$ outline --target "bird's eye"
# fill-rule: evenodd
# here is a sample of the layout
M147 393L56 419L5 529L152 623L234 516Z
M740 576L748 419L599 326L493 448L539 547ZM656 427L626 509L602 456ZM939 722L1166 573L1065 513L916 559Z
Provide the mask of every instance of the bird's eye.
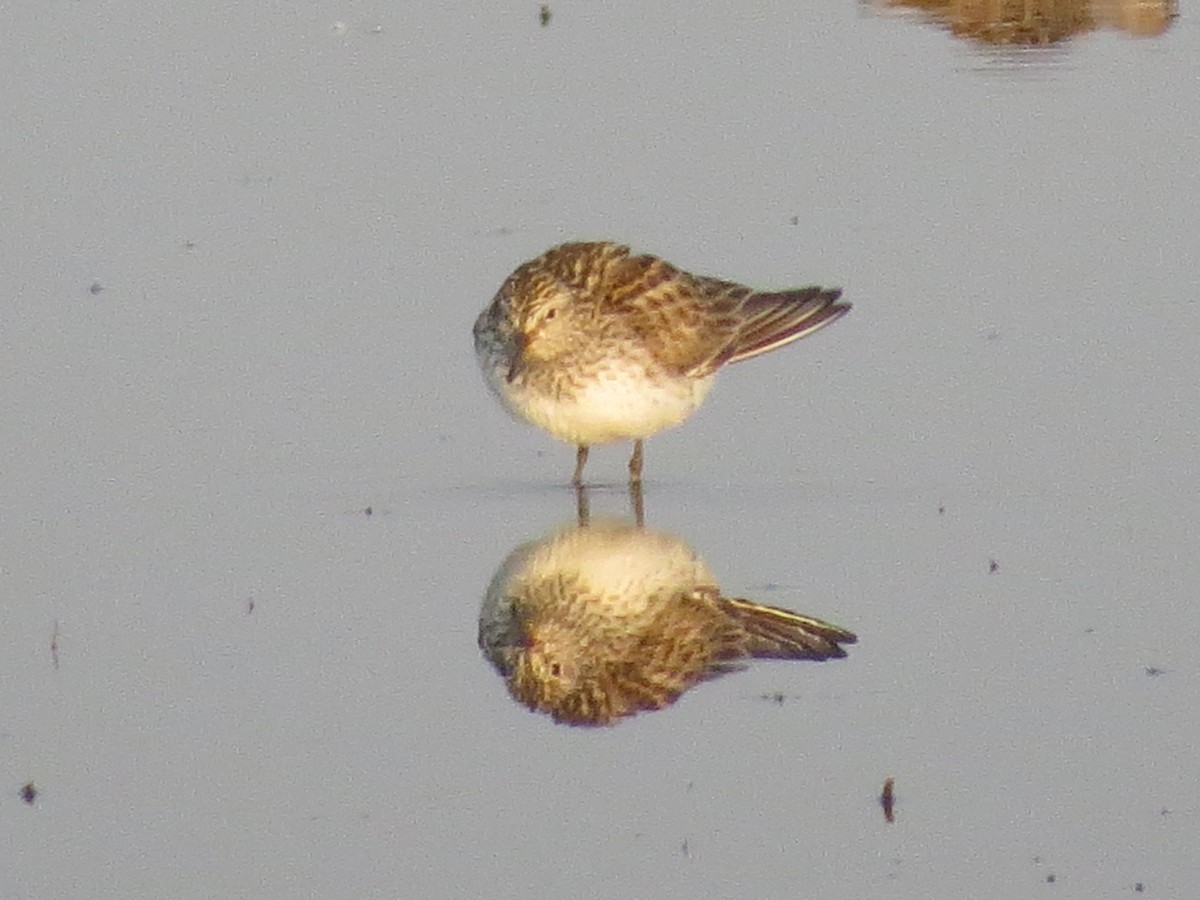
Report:
M551 664L549 668L551 675L557 677L561 675L561 665L556 662Z
M554 319L557 313L557 309L552 307L544 313L544 320L547 321Z

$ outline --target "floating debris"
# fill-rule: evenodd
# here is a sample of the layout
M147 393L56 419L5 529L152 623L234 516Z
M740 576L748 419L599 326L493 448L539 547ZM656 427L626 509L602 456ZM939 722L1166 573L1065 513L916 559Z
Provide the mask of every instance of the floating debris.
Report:
M35 801L39 792L34 783L31 781L25 784L20 790L19 795L24 802L28 805L32 805Z
M547 27L550 23L552 14L548 4L542 4L540 7L539 16L539 20L542 27Z
M885 821L890 824L894 823L894 778L888 776L884 782L880 798L880 804L883 810Z
M97 295L101 293L105 288L97 281L93 281L89 288L89 292L93 295Z
M994 559L989 559L989 574L993 574L999 571L999 563Z
M53 667L57 670L59 667L59 647L58 640L60 632L59 623L57 618L54 623L54 627L50 644L50 651Z

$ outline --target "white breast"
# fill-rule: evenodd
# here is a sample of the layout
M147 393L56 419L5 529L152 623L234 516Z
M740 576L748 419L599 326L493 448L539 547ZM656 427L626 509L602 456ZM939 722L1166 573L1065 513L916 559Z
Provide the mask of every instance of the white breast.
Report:
M540 378L518 378L516 382L508 382L503 373L494 369L485 371L489 385L511 412L543 428L559 439L578 445L590 445L625 439L641 439L681 423L695 411L711 387L713 376L700 379L684 376L649 378L639 371L604 368L591 377L574 382L569 390L552 388Z

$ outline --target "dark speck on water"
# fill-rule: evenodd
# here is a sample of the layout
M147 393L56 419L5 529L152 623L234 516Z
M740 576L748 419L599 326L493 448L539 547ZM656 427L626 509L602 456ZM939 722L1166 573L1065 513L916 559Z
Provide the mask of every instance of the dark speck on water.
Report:
M31 780L23 786L20 791L20 798L28 805L32 805L35 801L38 795L38 790Z
M546 27L549 25L551 18L551 11L548 4L542 4L539 13L539 20L542 27Z
M98 281L94 281L89 288L89 292L93 295L98 295L105 289Z

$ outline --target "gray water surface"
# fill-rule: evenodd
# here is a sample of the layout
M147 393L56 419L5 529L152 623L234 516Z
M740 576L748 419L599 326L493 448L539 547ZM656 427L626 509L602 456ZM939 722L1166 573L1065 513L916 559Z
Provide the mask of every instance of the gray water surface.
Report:
M553 3L550 25L539 26L537 5L165 6L146 3L20 5L0 31L0 200L0 860L0 897L971 897L1183 897L1197 892L1200 519L1200 205L1200 29L1188 12L1157 38L1104 27L1042 49L993 48L926 21L857 4ZM515 704L475 644L480 602L492 573L514 547L572 519L572 449L506 416L485 390L471 353L470 324L512 268L560 240L616 238L694 271L764 286L842 285L854 312L810 340L728 370L693 420L646 443L646 521L694 546L729 593L820 616L858 633L846 660L762 663L691 690L673 706L605 729L568 728ZM625 445L592 452L595 514L625 516ZM895 823L886 823L877 798L886 777L895 777Z

